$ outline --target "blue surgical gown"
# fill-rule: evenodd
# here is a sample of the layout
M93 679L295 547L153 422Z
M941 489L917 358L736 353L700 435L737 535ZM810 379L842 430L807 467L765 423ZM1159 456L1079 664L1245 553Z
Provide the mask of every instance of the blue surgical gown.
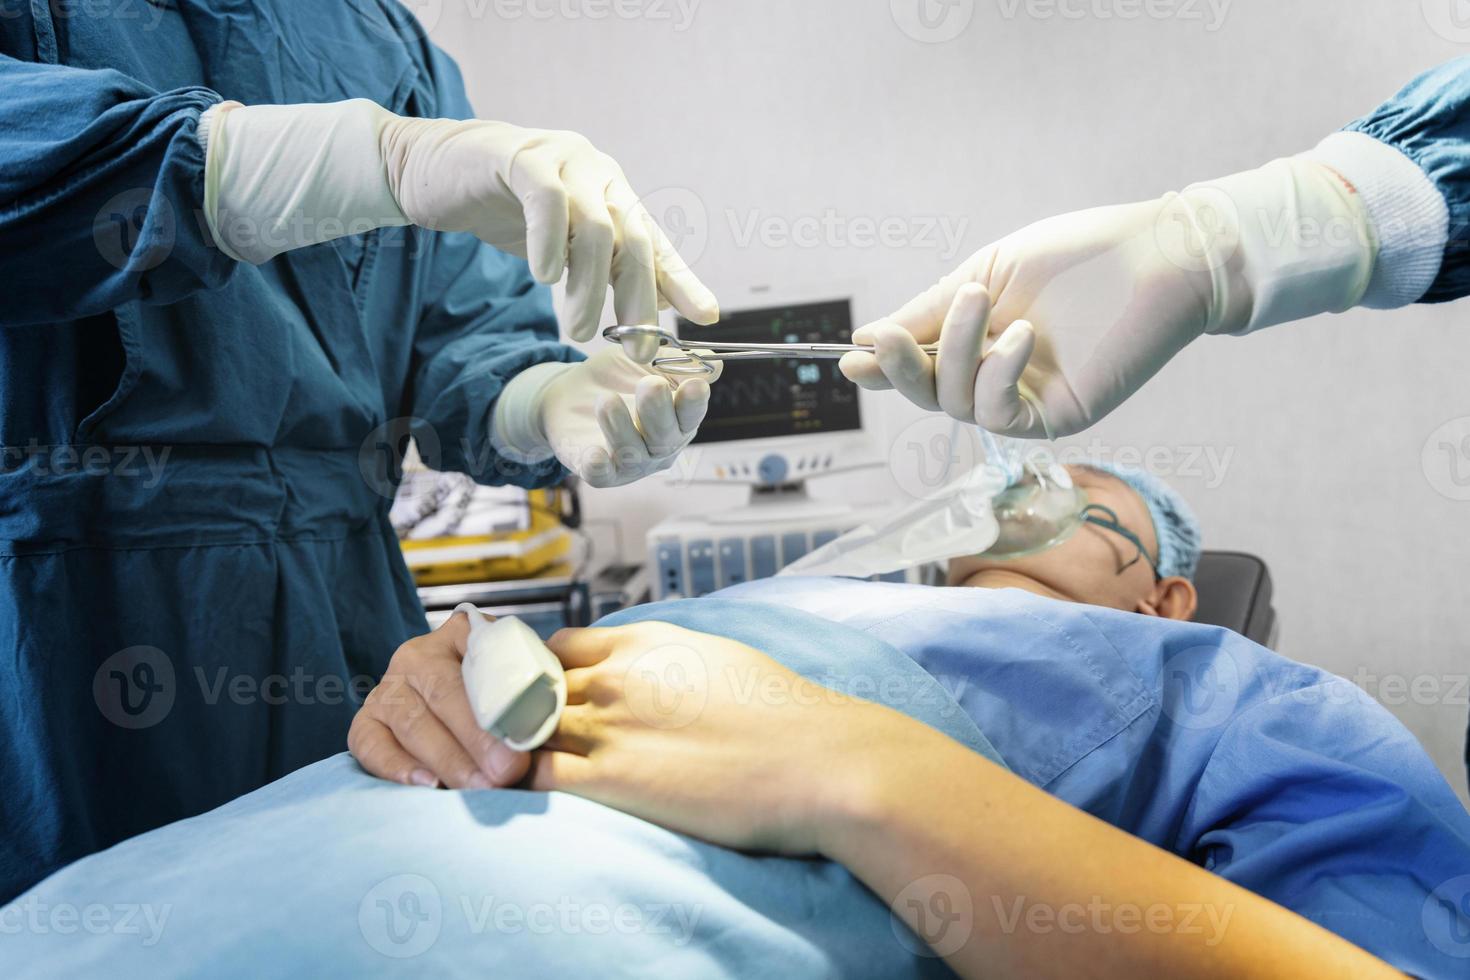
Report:
M1420 301L1430 303L1451 301L1470 294L1470 56L1455 59L1419 75L1391 99L1346 127L1348 131L1365 134L1399 151L1421 169L1443 196L1449 215L1447 243L1439 272Z
M200 215L204 160L195 135L201 112L225 98L250 104L329 102L364 96L404 115L463 118L472 115L456 65L424 39L398 0L131 0L101 5L7 3L0 21L0 429L0 898L10 896L57 866L141 831L211 808L341 749L357 702L401 642L427 628L388 519L399 445L411 431L434 465L492 483L541 486L562 476L556 466L516 467L492 451L486 421L504 382L528 366L577 356L559 343L548 292L534 283L524 263L463 236L396 228L293 252L258 268L236 264L211 245Z

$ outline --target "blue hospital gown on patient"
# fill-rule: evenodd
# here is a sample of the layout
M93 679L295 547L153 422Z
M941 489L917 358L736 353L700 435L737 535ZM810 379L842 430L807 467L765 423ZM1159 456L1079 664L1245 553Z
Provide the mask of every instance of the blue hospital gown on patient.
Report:
M1470 818L1409 732L1347 682L1282 658L1228 631L1044 599L1020 592L786 579L743 586L710 598L640 607L604 620L604 626L656 619L735 638L765 650L806 676L906 711L1068 802L1294 910L1417 977L1462 978L1470 961ZM374 781L344 755L302 771L215 812L168 827L77 863L0 910L0 930L35 908L115 901L171 908L171 922L151 947L138 935L0 934L25 976L107 969L122 976L203 972L254 977L331 970L346 974L908 977L945 972L853 877L827 862L749 856L707 845L565 794L433 792ZM700 910L684 933L584 928L587 909L625 906ZM477 928L491 899L515 909L543 909L565 899L582 912L571 924L540 937L514 918L504 930ZM410 916L430 909L435 930L422 949L393 945L386 922L408 937ZM948 806L942 786L915 808Z
M783 579L736 587L721 595L780 603L844 624L899 646L952 692L1012 770L1061 799L1284 906L1374 953L1405 972L1426 977L1470 975L1470 816L1416 739L1387 711L1349 681L1280 656L1227 630L1046 599L1015 590L947 589L810 579Z
M513 467L489 446L488 419L504 382L531 364L579 357L559 342L549 291L533 282L526 264L465 236L392 228L292 252L257 268L232 262L209 243L202 220L204 156L195 136L201 112L224 98L260 105L368 98L404 115L471 117L457 67L423 38L399 0L191 0L61 3L8 0L0 11L0 541L0 901L73 859L161 824L207 810L343 748L357 693L372 687L397 645L427 627L388 517L400 444L411 431L434 465L492 483L539 485L561 478L558 466Z

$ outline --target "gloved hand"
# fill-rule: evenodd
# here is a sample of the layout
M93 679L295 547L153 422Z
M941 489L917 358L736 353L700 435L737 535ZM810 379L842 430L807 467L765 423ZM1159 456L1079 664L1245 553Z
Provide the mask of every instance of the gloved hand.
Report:
M540 364L523 372L510 381L497 401L493 421L493 441L500 452L518 461L533 462L555 457L594 488L623 486L669 468L695 435L708 409L710 389L706 379L684 380L675 391L664 376L627 358L618 347L600 350L585 362Z
M869 390L894 388L918 405L1007 435L1032 438L1065 436L1087 429L1127 399L1184 347L1204 333L1247 333L1261 327L1356 305L1368 286L1375 248L1365 211L1356 192L1331 169L1299 156L1154 201L1082 211L1043 220L988 246L894 315L856 330L853 341L877 346L876 353L849 353L839 365L846 376ZM939 343L937 359L921 353L920 343Z
M567 272L568 334L581 342L596 333L609 282L613 286L618 323L653 324L661 306L671 305L695 323L715 323L719 314L717 300L687 267L632 190L618 164L575 133L527 129L499 122L413 119L397 116L368 100L332 104L246 107L228 102L206 111L198 130L206 152L205 216L217 242L233 258L260 264L287 250L377 228L413 224L434 230L470 232L494 247L527 258L538 281L555 284Z

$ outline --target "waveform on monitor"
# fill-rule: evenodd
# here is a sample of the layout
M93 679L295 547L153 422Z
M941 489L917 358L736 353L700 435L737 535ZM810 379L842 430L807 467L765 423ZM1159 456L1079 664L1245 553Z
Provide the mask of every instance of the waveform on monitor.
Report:
M712 386L711 393L712 410L738 411L748 408L769 408L774 404L780 404L790 401L793 382L789 375L771 371L767 368L750 370L750 366L741 365L747 370L737 370L727 366L724 376Z

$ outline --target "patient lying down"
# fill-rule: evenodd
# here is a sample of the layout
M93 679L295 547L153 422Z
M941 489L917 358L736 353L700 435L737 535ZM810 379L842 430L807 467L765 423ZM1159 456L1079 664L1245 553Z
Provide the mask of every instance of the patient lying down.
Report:
M0 924L53 908L130 903L170 909L169 927L150 945L117 931L20 930L2 939L20 976L83 973L377 974L400 960L415 973L719 976L1050 976L1463 975L1470 924L1470 819L1417 743L1388 713L1344 680L1285 659L1225 630L1190 623L1198 532L1181 501L1145 477L1075 468L1075 479L1116 514L1118 529L1088 525L1057 548L1016 562L954 561L948 589L807 578L757 582L708 598L629 609L593 629L561 632L551 644L568 669L569 708L551 744L527 758L465 731L453 682L464 643L464 617L404 647L353 727L352 749L199 818L160 829L64 869L0 912Z
M1184 621L1193 617L1198 597L1191 579L1199 558L1200 536L1196 519L1180 496L1159 480L1134 470L1072 465L1067 470L1090 503L1103 506L1116 515L1119 530L1088 523L1061 544L1031 556L1013 559L958 558L949 562L949 585L997 589L1016 588L1051 598L1084 603Z

